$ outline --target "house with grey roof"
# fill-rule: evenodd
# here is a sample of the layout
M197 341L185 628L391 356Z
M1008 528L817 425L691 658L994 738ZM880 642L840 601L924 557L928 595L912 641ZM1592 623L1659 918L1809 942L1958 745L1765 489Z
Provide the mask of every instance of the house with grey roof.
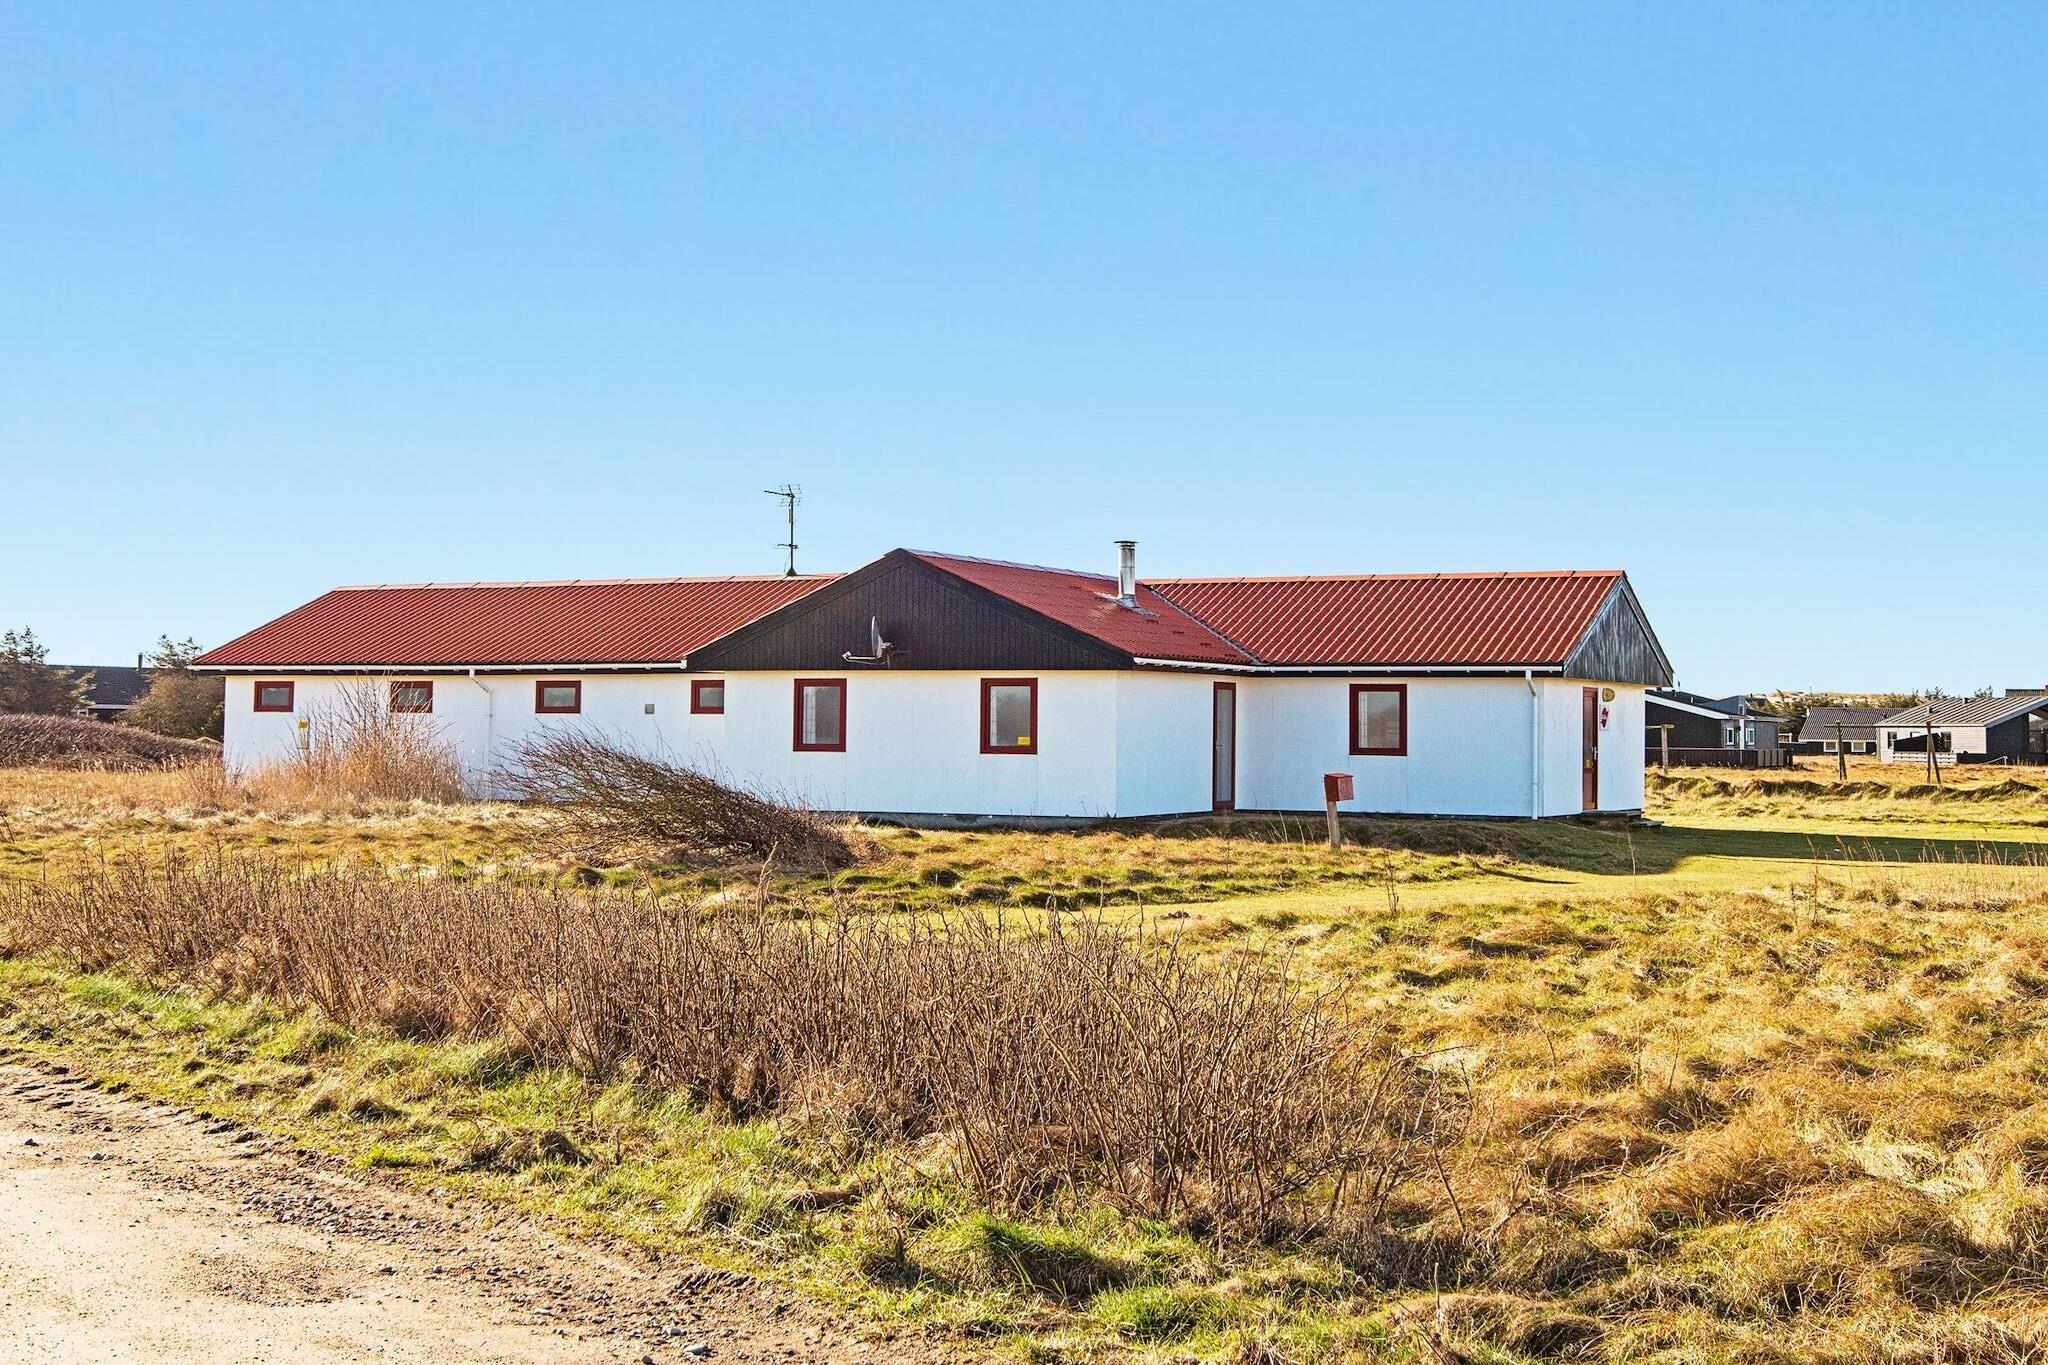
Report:
M134 666L55 665L60 671L87 678L85 703L80 710L80 716L117 721L129 710L148 688L148 670L142 667L140 656Z
M2011 689L2001 697L1939 698L1888 716L1876 728L1880 756L1887 761L1925 761L1930 741L1939 761L2043 764L2048 761L2048 689Z
M1661 762L1667 751L1673 763L1721 766L1782 767L1784 718L1759 710L1746 695L1715 698L1671 688L1650 688L1645 693L1646 718L1645 747L1647 762Z
M1868 755L1877 751L1876 727L1893 713L1882 707L1816 706L1808 710L1798 733L1790 745L1796 753L1833 755L1843 750L1852 755Z

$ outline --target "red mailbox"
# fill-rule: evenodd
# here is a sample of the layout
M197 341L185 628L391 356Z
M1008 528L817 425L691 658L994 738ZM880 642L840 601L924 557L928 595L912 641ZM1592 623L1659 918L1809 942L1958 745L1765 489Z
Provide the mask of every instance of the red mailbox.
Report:
M1323 779L1326 803L1335 803L1352 800L1354 796L1354 782L1353 775L1347 772L1326 772Z

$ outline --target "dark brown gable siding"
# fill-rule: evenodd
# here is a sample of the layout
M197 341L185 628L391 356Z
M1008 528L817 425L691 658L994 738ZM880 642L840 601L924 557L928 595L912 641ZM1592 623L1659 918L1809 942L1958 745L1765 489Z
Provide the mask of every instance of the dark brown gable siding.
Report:
M1565 676L1603 681L1669 687L1674 679L1670 665L1625 579L1615 586L1565 664Z
M1128 666L1130 657L1057 625L908 557L892 555L689 655L691 672L758 670L847 672L844 652L868 653L871 618L878 618L884 635L896 648L892 666L899 669L1010 670L1016 671L1098 669Z

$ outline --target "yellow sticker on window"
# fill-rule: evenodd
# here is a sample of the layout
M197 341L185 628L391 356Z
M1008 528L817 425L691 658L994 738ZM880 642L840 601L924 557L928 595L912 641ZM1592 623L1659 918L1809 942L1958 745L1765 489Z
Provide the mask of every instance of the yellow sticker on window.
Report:
M1028 735L1020 735L1016 742L1018 746L1025 746L1031 744L1031 737Z

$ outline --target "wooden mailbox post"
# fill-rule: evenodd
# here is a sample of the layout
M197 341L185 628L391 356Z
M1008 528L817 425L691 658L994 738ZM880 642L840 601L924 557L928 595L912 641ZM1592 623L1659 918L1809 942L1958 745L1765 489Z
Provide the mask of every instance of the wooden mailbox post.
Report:
M1324 788L1328 841L1332 849L1341 848L1342 840L1338 817L1338 806L1340 802L1354 799L1354 780L1352 774L1345 772L1325 772L1324 777Z

